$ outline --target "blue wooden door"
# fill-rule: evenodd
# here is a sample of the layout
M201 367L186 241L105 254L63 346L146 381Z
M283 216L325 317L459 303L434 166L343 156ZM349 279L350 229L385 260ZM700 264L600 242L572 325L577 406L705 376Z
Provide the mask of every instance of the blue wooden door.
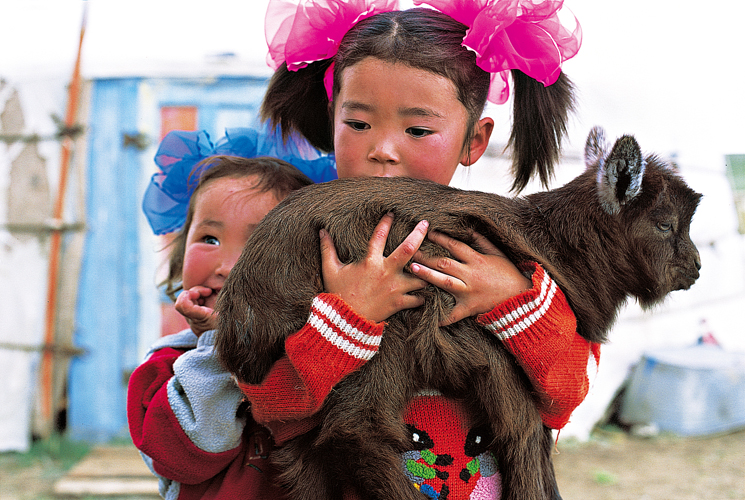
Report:
M68 381L67 431L72 438L96 443L129 436L126 421L126 386L128 375L140 363L147 348L160 334L160 298L155 286L158 259L154 251L156 243L142 214L140 206L147 181L155 170L153 159L161 133L161 108L189 106L196 108L197 127L208 131L214 140L221 137L225 128L254 125L267 82L263 77L223 77L225 78L177 79L117 78L93 80L88 121L87 192L86 196L87 232L80 279L74 343L87 352L72 361Z

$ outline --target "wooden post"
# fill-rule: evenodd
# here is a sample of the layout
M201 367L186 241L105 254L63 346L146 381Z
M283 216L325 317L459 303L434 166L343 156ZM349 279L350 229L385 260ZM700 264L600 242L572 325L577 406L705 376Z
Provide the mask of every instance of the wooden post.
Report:
M61 247L63 232L59 230L54 230L51 235L50 246L44 344L49 347L55 344L55 334L57 301ZM40 406L42 429L47 430L47 435L53 428L53 413L54 403L53 379L55 355L54 351L50 349L45 349L42 356L40 376ZM77 56L68 92L68 100L64 124L69 131L75 126L80 92L80 68L82 47L85 31L87 16L87 3L83 2L83 18L81 26ZM61 223L63 219L65 198L69 168L73 145L73 138L69 136L63 136L61 144L61 154L59 186L53 213L53 220Z

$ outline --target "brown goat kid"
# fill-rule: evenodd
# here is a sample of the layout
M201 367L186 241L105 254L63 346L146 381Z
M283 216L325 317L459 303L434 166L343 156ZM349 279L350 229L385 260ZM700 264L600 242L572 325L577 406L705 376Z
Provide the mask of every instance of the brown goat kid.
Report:
M480 192L464 191L433 183L403 178L346 179L307 187L295 193L273 210L253 233L220 296L218 351L226 367L247 383L260 383L273 363L284 354L284 340L306 323L313 297L323 291L318 231L323 227L331 234L340 259L349 262L363 259L374 227L387 211L396 214L385 251L391 253L421 219L429 220L430 228L470 242L473 229L500 247L513 262L538 261L565 293L578 321L578 333L591 342L604 342L620 306L631 296L646 308L659 302L671 291L689 288L699 276L700 256L689 236L689 224L700 199L667 164L654 156L643 157L634 137L622 136L608 152L600 129L593 129L586 146L587 171L563 187L514 199ZM469 409L491 430L490 448L499 459L504 500L538 500L558 497L551 458L552 432L543 426L525 374L493 335L486 333L471 317L442 328L437 324L453 304L453 297L431 285L421 292L426 299L423 307L400 312L389 318L378 354L336 386L320 411L321 424L310 432L294 439L272 454L282 473L280 479L294 499L342 499L342 491L352 491L362 499L425 499L403 474L401 456L411 438L400 417L409 399L423 389L435 389L446 395L464 399ZM446 251L426 240L421 251L442 255Z

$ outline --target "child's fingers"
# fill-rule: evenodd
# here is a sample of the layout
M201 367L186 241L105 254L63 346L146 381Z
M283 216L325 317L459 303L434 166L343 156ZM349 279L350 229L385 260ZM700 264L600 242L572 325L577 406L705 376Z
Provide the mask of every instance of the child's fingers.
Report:
M195 292L197 295L192 294L193 298L197 299L200 297L207 297L214 293L213 289L205 286L197 285L188 290L191 292Z
M418 263L413 263L411 267L412 273L419 278L439 288L448 292L457 297L462 292L466 289L466 283L452 276L436 271ZM456 304L447 316L443 320L439 326L446 326L469 316L470 313L467 308L462 305L460 301L456 300Z
M481 234L475 231L472 232L476 244L483 254L495 255L497 256L506 257L506 255L488 239Z
M396 288L400 293L407 294L423 289L427 286L429 282L414 273L406 273L401 272L397 273L398 284ZM412 264L414 267L416 264Z
M368 256L377 255L382 255L386 244L388 235L393 222L394 217L393 213L389 212L383 216L375 228L368 244Z
M428 236L428 239L447 250L453 257L455 259L462 262L468 260L476 251L467 244L459 240L437 231L431 231Z
M204 298L208 297L214 293L214 292L211 288L198 285L182 291L177 298L177 304L180 300L183 303L192 302L196 303L200 298Z
M466 318L470 315L466 308L461 306L460 304L456 304L454 308L450 312L439 324L439 326L446 326Z
M441 256L429 256L420 251L416 252L412 266L412 273L431 284L452 293L459 291L465 286L467 267L475 252L465 244L439 232L434 238L430 237L434 242L448 250L453 258Z
M415 228L397 248L387 257L398 265L398 267L403 268L410 259L416 254L425 238L427 235L429 225L428 221L424 220L419 222Z
M321 229L319 232L322 263L323 268L327 268L328 266L339 267L343 264L339 260L331 237L325 229Z
M200 319L209 317L214 313L213 309L199 304L198 301L202 296L208 296L212 293L212 289L200 286L191 288L191 289L182 291L177 298L175 305L176 311L189 319Z
M401 299L396 312L407 309L410 309L422 306L424 303L424 298L420 296L404 294Z
M458 278L450 274L433 269L427 266L421 262L417 261L411 265L411 270L414 275L424 281L452 294L456 294L464 290L466 286L465 282ZM453 263L455 261L442 259L445 262Z
M183 314L182 309L188 308L194 305L194 301L196 297L192 297L193 292L189 290L183 290L176 298L175 306L178 312Z
M184 303L177 302L175 305L175 310L189 320L199 320L210 317L214 311L208 307L198 305L192 302Z

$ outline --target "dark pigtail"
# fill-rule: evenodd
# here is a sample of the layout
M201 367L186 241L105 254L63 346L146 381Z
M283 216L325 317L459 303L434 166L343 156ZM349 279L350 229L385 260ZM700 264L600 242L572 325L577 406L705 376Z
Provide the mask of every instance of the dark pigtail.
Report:
M270 82L261 107L261 119L280 126L286 139L291 132L298 132L303 136L316 148L327 153L333 150L332 126L328 108L328 99L323 82L324 74L332 60L325 60L312 63L297 71L289 71L284 64L275 72Z
M513 125L508 145L512 148L514 182L511 190L518 192L525 188L533 175L537 173L543 185L547 187L560 154L562 138L566 134L568 114L574 110L574 86L563 72L554 84L547 87L518 70L512 70L514 89Z

